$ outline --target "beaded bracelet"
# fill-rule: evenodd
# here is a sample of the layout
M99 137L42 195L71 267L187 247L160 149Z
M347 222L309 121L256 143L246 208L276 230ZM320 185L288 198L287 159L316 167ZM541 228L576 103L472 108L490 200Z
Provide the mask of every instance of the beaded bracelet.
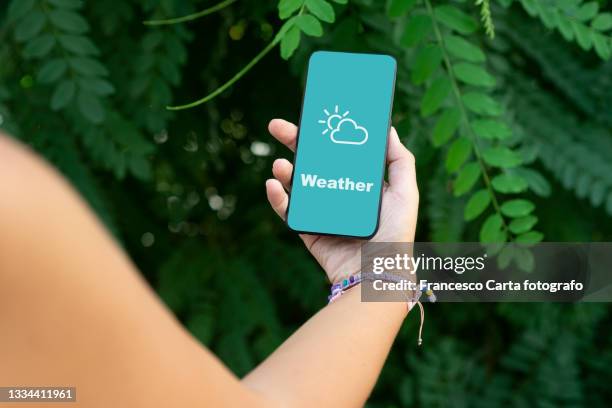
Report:
M368 273L356 273L331 286L330 293L328 297L328 302L331 303L348 290L365 280L379 280L398 283L404 280L397 275L385 273L380 274ZM420 312L420 323L418 337L418 345L422 345L422 332L425 318L424 313L424 309L420 300L422 293L425 293L429 302L436 302L436 297L426 281L421 281L420 289L416 291L413 300L407 297L408 311L410 311L415 304L419 306Z

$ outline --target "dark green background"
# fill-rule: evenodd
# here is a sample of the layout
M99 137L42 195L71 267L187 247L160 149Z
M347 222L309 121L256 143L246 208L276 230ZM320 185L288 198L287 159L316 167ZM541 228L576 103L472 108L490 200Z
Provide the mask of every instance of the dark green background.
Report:
M6 17L7 3L0 4L0 111L2 127L34 148L57 166L83 194L176 316L238 375L244 375L326 302L327 284L323 272L268 206L263 186L276 156L292 158L285 148L276 144L265 128L274 116L297 122L307 56L315 48L392 53L409 68L400 69L393 121L403 139L416 155L421 203L417 235L419 241L478 241L479 224L463 221L464 199L455 199L451 192L451 179L443 167L445 148L435 149L429 141L433 120L419 118L418 105L424 91L408 82L412 54L397 45L398 30L382 1L350 1L348 6L336 6L337 22L325 25L325 35L319 39L303 38L296 54L286 63L275 49L231 89L202 107L174 113L164 110L166 104L190 102L217 88L262 49L280 26L275 2L241 1L216 14L182 26L151 28L141 25L144 19L181 15L212 5L206 1L157 0L116 2L91 0L75 11L89 23L85 34L101 52L93 57L109 71L95 75L110 82L115 90L91 101L72 102L57 112L50 108L55 87L40 81L40 70L58 51L40 58L28 57L25 42L15 37L19 22ZM372 407L415 406L605 406L612 396L611 309L605 304L428 304L423 347L416 347L417 316L408 316L370 401ZM518 3L506 9L493 5L493 18L498 30L494 42L477 34L498 84L494 94L506 107L514 132L538 145L531 166L542 174L539 195L531 192L523 194L537 204L538 228L549 241L600 241L612 238L611 124L612 65L573 44L526 14ZM54 1L36 0L32 7L54 8ZM475 17L479 10L469 2L460 6ZM601 2L600 10L611 10L607 2Z

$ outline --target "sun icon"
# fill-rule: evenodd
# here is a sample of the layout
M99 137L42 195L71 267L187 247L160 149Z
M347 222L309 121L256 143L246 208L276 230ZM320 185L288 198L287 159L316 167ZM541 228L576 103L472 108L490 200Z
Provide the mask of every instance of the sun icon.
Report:
M322 135L326 134L328 131L336 129L337 126L340 120L344 118L349 114L348 110L341 115L339 113L339 109L338 105L335 105L334 113L332 114L326 109L323 110L327 118L325 119L318 120L318 123L322 124L326 124L327 128L323 130Z

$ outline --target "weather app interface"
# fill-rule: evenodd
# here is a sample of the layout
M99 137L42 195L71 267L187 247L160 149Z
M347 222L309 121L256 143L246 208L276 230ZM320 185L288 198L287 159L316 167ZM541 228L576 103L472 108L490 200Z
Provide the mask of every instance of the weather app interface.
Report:
M386 149L395 77L396 63L392 57L384 55L328 52L315 52L310 59L300 125L298 144L287 223L295 231L366 237L374 233L377 228Z

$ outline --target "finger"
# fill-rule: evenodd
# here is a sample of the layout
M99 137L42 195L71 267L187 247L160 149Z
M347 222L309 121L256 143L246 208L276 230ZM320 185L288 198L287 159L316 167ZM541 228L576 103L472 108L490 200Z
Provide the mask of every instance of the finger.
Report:
M288 196L281 184L278 180L274 179L268 179L266 182L266 191L268 200L271 206L276 213L284 220L286 216L287 207L288 203Z
M288 160L284 159L276 159L273 164L272 168L272 172L275 178L280 181L284 188L288 191L290 190L291 178L293 170L293 166Z
M286 121L282 119L274 119L269 122L268 128L269 132L279 141L289 148L290 150L295 151L297 135L298 128L293 123Z
M407 193L412 189L417 188L416 180L415 159L412 153L402 144L394 127L392 127L389 136L389 143L387 155L388 168L389 190L403 194Z

